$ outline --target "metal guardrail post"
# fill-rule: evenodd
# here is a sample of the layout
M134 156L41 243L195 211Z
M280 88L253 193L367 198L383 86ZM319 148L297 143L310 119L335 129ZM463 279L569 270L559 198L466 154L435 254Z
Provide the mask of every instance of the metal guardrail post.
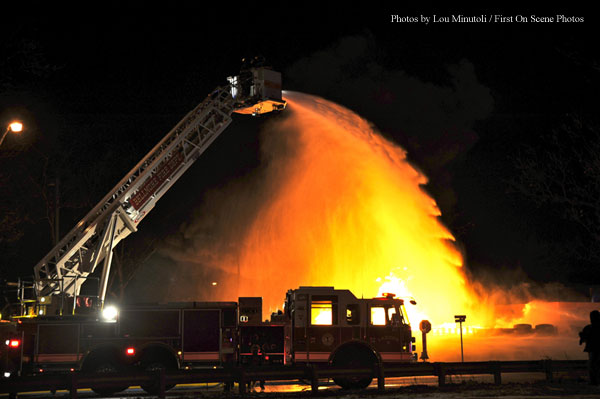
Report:
M316 368L314 364L309 365L309 373L311 381L311 389L312 393L317 393L319 388L318 377L317 369Z
M242 368L239 373L239 392L240 396L245 396L246 392L246 383L247 383L244 369Z
M377 374L378 386L378 391L380 392L384 392L385 390L385 382L384 369L383 365L380 361L377 366L377 371L376 369Z
M223 385L223 390L226 394L227 393L231 392L234 386L235 380L235 371L228 366L225 366L224 370L228 371L227 372L227 378L223 381L224 387Z
M434 371L438 378L438 384L440 387L445 385L445 380L446 372L444 363L435 363L434 366Z
M501 372L501 366L499 362L493 361L494 362L490 362L490 366L492 373L494 377L494 384L499 385L501 385L502 381Z
M164 367L159 369L159 374L158 378L159 382L159 386L158 397L161 399L165 399L165 385L166 379L165 375L165 371Z
M543 369L545 373L546 377L546 379L549 383L553 381L553 373L552 360L550 359L543 359L542 362Z
M70 398L72 399L76 399L78 398L77 387L77 374L72 372L70 375L70 385L69 389L70 393Z

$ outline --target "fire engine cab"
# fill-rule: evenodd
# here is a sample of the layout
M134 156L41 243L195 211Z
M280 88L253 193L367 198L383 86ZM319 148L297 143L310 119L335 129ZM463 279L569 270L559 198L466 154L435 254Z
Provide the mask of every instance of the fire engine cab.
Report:
M290 320L290 332L287 356L290 361L295 363L310 362L327 362L337 366L360 367L370 367L378 363L406 362L415 360L413 344L414 340L404 307L404 301L389 294L384 297L368 299L358 299L348 290L337 290L332 287L301 287L287 292L285 304L285 314ZM371 379L354 380L346 379L335 379L338 385L348 388L367 387Z
M239 360L241 364L249 364L252 357L252 347L259 350L253 352L263 356L266 364L294 364L325 363L343 367L371 368L381 363L392 363L409 362L417 360L411 329L404 307L404 301L389 293L382 297L369 299L358 299L351 291L329 287L302 287L287 291L284 307L285 312L272 314L270 321L261 321L262 304L260 298L239 298ZM338 378L334 381L343 388L364 388L370 384L371 378L356 379Z

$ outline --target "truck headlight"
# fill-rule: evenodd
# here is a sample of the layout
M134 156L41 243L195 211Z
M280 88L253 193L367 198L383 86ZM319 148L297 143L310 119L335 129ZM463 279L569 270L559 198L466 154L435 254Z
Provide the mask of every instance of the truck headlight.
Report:
M114 306L108 306L103 308L102 313L102 318L106 321L116 321L116 319L118 315L118 309Z

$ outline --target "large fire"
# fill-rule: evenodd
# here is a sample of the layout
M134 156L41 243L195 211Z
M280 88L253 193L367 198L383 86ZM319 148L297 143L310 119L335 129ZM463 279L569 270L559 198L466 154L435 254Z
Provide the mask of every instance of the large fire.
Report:
M384 278L392 273L397 282L402 282L404 291L397 294L419 299L421 312L433 320L445 321L455 313L470 310L471 296L461 271L462 257L452 244L453 236L438 220L439 211L434 201L422 188L427 181L424 175L407 162L404 150L377 134L368 122L349 110L320 98L294 93L286 93L288 115L277 127L278 134L286 134L294 146L277 172L279 185L257 215L244 240L239 260L242 280L253 280L240 286L240 294L245 295L251 292L270 293L263 301L271 307L280 306L283 296L280 290L301 285L330 285L351 289L356 295L377 296Z
M294 147L278 172L278 186L260 211L245 237L239 260L243 283L240 287L240 295L263 295L265 304L273 308L280 306L284 289L304 285L331 285L352 290L355 294L371 297L390 291L402 298L417 300L418 306L406 305L412 324L426 318L435 326L452 320L455 313L475 314L474 297L463 277L461 253L453 246L453 235L437 220L440 213L434 201L423 189L427 178L406 160L405 151L376 132L368 122L349 110L320 98L294 93L286 93L288 115L277 128L278 133L291 136Z
M286 290L303 285L321 285L349 289L357 296L372 297L391 292L406 300L406 308L416 336L420 338L418 327L420 320L428 319L434 327L428 342L431 358L437 360L458 360L460 354L454 315L467 314L467 321L463 326L466 360L514 357L505 355L517 345L506 336L485 340L487 346L469 347L469 340L490 328L511 327L524 317L525 308L503 310L494 305L493 296L478 295L463 271L463 258L455 246L453 236L439 221L440 210L424 189L427 178L407 161L405 151L381 135L365 120L346 108L317 97L286 91L288 107L284 114L268 127L269 135L264 151L270 159L266 178L273 184L257 213L230 254L218 260L230 273L229 283L224 283L229 298L240 296L262 296L266 311L280 309ZM413 297L418 305L408 304ZM332 317L324 312L323 320Z

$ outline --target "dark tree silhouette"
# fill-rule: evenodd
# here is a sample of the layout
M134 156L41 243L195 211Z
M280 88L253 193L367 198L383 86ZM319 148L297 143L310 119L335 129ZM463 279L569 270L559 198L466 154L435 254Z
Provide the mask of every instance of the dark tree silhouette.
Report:
M519 155L514 160L517 173L509 185L518 193L535 204L539 211L558 222L553 227L551 222L546 227L554 230L551 234L562 251L566 252L574 262L592 267L600 262L600 129L591 122L577 115L569 115L561 125L547 134L534 146L523 146Z

